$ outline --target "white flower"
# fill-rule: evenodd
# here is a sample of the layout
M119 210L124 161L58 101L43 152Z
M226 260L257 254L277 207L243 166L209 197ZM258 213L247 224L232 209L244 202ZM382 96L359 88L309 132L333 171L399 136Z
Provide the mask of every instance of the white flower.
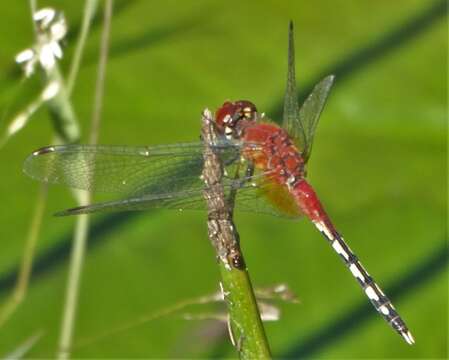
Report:
M26 77L28 77L34 72L34 68L37 60L35 51L31 49L26 49L16 55L15 59L16 63L23 66L24 72Z
M50 27L50 31L53 39L57 41L58 41L62 40L65 36L67 32L67 25L64 18L64 21L59 21L55 23Z
M37 29L37 39L36 43L32 48L26 49L19 53L15 59L17 63L23 66L24 72L26 77L30 76L34 73L36 65L39 63L43 69L47 71L52 69L55 65L57 60L62 58L63 54L61 47L59 43L65 36L67 32L67 25L64 17L62 13L58 12L51 8L44 8L37 11L33 16Z
M15 58L16 62L19 63L25 62L30 60L35 56L34 51L30 49L26 49L18 54Z
M50 8L42 8L34 13L33 18L36 24L44 29L48 27L48 25L52 22L56 15L56 11L54 9Z
M49 43L46 43L42 45L40 50L39 53L39 61L44 69L50 70L56 63L55 57L57 57L53 51L53 42Z
M44 101L47 101L51 99L56 96L59 92L61 87L59 82L55 81L52 81L46 86L41 95L41 99Z

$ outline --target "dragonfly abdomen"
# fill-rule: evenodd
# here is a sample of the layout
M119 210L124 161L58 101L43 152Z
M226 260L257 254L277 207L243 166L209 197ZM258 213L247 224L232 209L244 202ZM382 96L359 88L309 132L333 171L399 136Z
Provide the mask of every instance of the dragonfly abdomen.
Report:
M413 344L414 340L404 321L400 317L389 299L383 292L366 270L338 232L337 232L321 204L313 189L304 178L297 182L292 190L294 196L301 211L313 222L316 227L324 236L343 261L364 291L366 295L376 310L409 344Z

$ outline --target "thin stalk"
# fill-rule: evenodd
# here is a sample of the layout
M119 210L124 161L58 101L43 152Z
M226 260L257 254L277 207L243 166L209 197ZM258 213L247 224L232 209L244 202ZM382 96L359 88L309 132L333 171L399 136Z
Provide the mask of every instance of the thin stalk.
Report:
M255 296L239 243L239 237L233 219L233 208L226 197L222 183L223 167L219 156L211 145L216 142L216 136L211 112L205 109L202 120L202 137L205 145L204 156L204 165L202 178L206 185L204 193L208 208L208 229L209 237L216 251L222 280L221 284L224 297L226 301L229 313L229 327L231 339L239 354L241 359L267 359L271 358L269 346L264 330Z
M62 325L57 356L58 359L66 359L70 358L74 327L75 322L82 267L84 260L85 247L88 235L89 223L89 219L88 215L80 215L77 219L74 234L69 271L69 275L67 283L66 298L63 314ZM86 201L80 204L86 204L89 197L86 193Z
M141 315L136 318L118 326L110 327L106 330L98 334L87 338L81 339L72 347L75 349L83 348L103 340L112 336L116 336L121 333L125 332L152 321L165 317L177 315L183 319L188 320L196 320L213 319L221 322L227 320L227 315L220 311L209 313L202 312L199 314L195 314L181 311L189 307L194 306L215 303L220 303L225 301L223 292L220 290L213 293L193 298L184 299L176 303L155 311ZM299 301L296 295L283 283L278 283L271 286L255 289L254 292L257 298L258 304L263 310L265 307L265 315L271 316L274 314L267 314L272 308L271 301L279 300L287 303L298 303Z
M36 204L28 234L26 240L19 272L18 278L13 292L0 313L0 327L4 325L4 324L15 311L22 302L25 296L28 286L31 273L33 260L36 246L40 231L42 221L45 210L48 188L47 184L41 184L39 188Z
M104 24L100 47L100 56L96 84L96 88L93 112L92 121L89 140L91 144L97 144L99 133L99 129L101 122L101 114L103 105L104 91L104 87L106 72L106 68L109 51L109 41L111 24L113 7L113 0L106 0L104 12Z
M48 185L44 183L40 186L33 218L28 238L29 240L26 245L24 256L19 274L18 282L14 292L16 298L22 300L28 285L36 243L38 238L40 228L45 209L48 190Z
M68 92L61 73L57 65L56 64L53 68L46 72L44 76L44 82L47 84L53 83L58 84L59 90L57 94L47 102L49 111L53 122L53 128L61 143L71 143L78 142L80 137L80 131L79 124L77 119L71 102L70 101Z
M98 5L98 0L87 0L84 7L83 16L80 33L77 42L76 47L70 69L67 82L67 92L69 97L71 96L75 83L78 74L85 45L92 21L96 12Z
M28 338L17 347L11 352L3 356L2 355L2 359L24 359L26 356L30 351L42 337L43 335L43 331L39 331L35 333L35 334Z
M89 219L88 215L81 215L77 221L69 270L69 277L67 287L63 318L58 351L57 356L58 359L67 359L70 357L74 330L81 278L81 272L83 268L84 258L88 232ZM90 143L94 144L97 142L100 124L104 92L104 88L110 29L112 16L113 2L112 0L105 1L104 16L104 23L101 41L100 56L97 75L95 97L92 118L92 124L90 134ZM91 197L90 193L79 193L79 197L82 203L88 203Z
M36 36L37 34L37 30L35 22L33 18L33 14L35 14L37 10L37 0L29 0L29 5L31 13L31 18L33 29L35 33Z
M105 339L106 338L116 335L142 325L148 322L172 315L189 306L211 303L212 302L222 301L222 293L215 293L208 295L190 299L186 299L174 304L148 314L142 315L135 319L119 326L107 330L90 338L82 339L74 345L74 348L81 348Z

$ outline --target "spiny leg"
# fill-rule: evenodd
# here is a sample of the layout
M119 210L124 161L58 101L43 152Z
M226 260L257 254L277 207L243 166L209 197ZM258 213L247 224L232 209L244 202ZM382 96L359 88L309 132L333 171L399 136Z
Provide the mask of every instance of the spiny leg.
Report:
M360 285L376 310L405 340L410 345L415 343L414 338L390 301L377 284L364 268L356 256L349 247L341 236L322 221L314 221L315 225L328 241L349 269Z
M228 200L228 204L232 209L234 208L235 200L238 191L246 182L251 181L251 179L254 174L254 165L253 163L242 158L238 165L237 164L236 170L234 174L234 180L236 180L238 185L233 187L232 188L227 200ZM242 164L245 166L245 174L243 178L240 176L240 172Z

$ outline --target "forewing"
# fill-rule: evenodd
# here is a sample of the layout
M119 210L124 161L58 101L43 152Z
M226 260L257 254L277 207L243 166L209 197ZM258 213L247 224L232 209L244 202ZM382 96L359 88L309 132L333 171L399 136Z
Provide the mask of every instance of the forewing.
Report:
M293 32L293 23L290 21L288 40L288 59L287 82L284 99L283 120L283 127L295 141L301 151L307 147L306 134L304 129L299 121L299 109L296 86L295 65L294 35Z
M296 85L295 66L295 57L294 42L293 23L290 21L288 41L288 60L287 83L284 100L283 121L283 128L285 128L300 150L305 161L310 157L314 135L319 118L327 98L334 79L333 75L328 76L315 86L312 92L308 97L300 109L299 109Z
M310 156L314 135L318 122L320 116L325 104L334 80L334 74L326 77L317 84L307 98L299 111L299 119L297 127L300 127L305 135L305 141L301 138L299 139L301 144L302 155L306 163Z
M146 147L73 145L48 147L36 151L27 158L24 165L24 171L30 176L44 182L63 184L73 188L82 189L98 192L104 192L134 194L152 193L157 194L180 191L193 186L198 186L202 183L199 178L202 170L204 144L200 142ZM238 156L238 148L233 146L223 146L218 147L224 161L231 161Z

